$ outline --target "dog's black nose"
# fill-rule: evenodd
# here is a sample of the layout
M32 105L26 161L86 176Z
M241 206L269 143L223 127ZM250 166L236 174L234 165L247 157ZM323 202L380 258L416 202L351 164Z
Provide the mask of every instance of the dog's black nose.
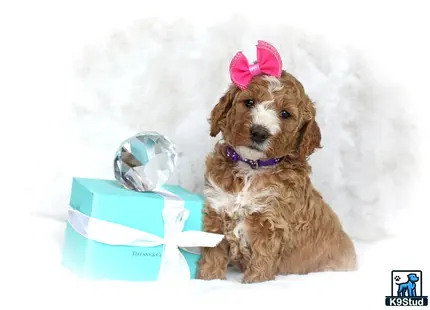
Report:
M268 129L263 126L259 125L253 125L251 128L250 132L251 136L251 140L256 143L261 143L265 141L266 141L270 134L268 130Z

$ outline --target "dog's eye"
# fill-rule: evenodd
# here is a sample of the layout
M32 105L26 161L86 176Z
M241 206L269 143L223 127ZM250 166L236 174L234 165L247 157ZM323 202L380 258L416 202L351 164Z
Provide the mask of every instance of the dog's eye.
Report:
M284 110L283 109L280 113L280 116L284 119L288 119L286 118L290 117L290 113Z
M250 99L244 101L245 106L249 108L253 106L254 105L254 101Z

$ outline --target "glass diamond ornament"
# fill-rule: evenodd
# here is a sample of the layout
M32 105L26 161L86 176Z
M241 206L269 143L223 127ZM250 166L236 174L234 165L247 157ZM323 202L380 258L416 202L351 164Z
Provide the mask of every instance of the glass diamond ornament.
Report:
M167 182L177 164L177 155L176 147L167 137L156 132L149 131L139 133L134 136L129 138L122 142L115 155L114 162L114 171L115 179L126 188L140 192L145 191L151 191L160 187Z

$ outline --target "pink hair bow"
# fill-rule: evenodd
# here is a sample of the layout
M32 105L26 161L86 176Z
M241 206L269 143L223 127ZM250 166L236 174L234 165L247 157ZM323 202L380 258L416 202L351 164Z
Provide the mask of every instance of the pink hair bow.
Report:
M263 74L277 77L280 78L282 71L282 60L277 50L269 43L259 40L257 46L257 59L254 63L250 64L245 56L242 52L239 52L235 55L230 64L230 74L232 82L241 89L246 89L254 76L262 75Z

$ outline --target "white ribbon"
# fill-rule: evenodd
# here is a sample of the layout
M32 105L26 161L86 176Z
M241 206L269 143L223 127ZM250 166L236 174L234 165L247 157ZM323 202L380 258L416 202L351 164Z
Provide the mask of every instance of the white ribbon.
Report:
M217 234L198 231L183 231L184 225L189 215L189 211L184 207L184 203L182 199L170 192L162 189L155 192L166 198L165 205L162 214L164 222L164 238L139 230L114 223L90 217L72 208L68 209L68 222L74 230L86 238L92 240L102 243L112 245L120 245L144 247L152 247L164 245L161 263L157 281L182 281L190 279L190 271L185 258L178 248L180 248L191 253L200 254L200 247L215 247L225 237L221 234Z

